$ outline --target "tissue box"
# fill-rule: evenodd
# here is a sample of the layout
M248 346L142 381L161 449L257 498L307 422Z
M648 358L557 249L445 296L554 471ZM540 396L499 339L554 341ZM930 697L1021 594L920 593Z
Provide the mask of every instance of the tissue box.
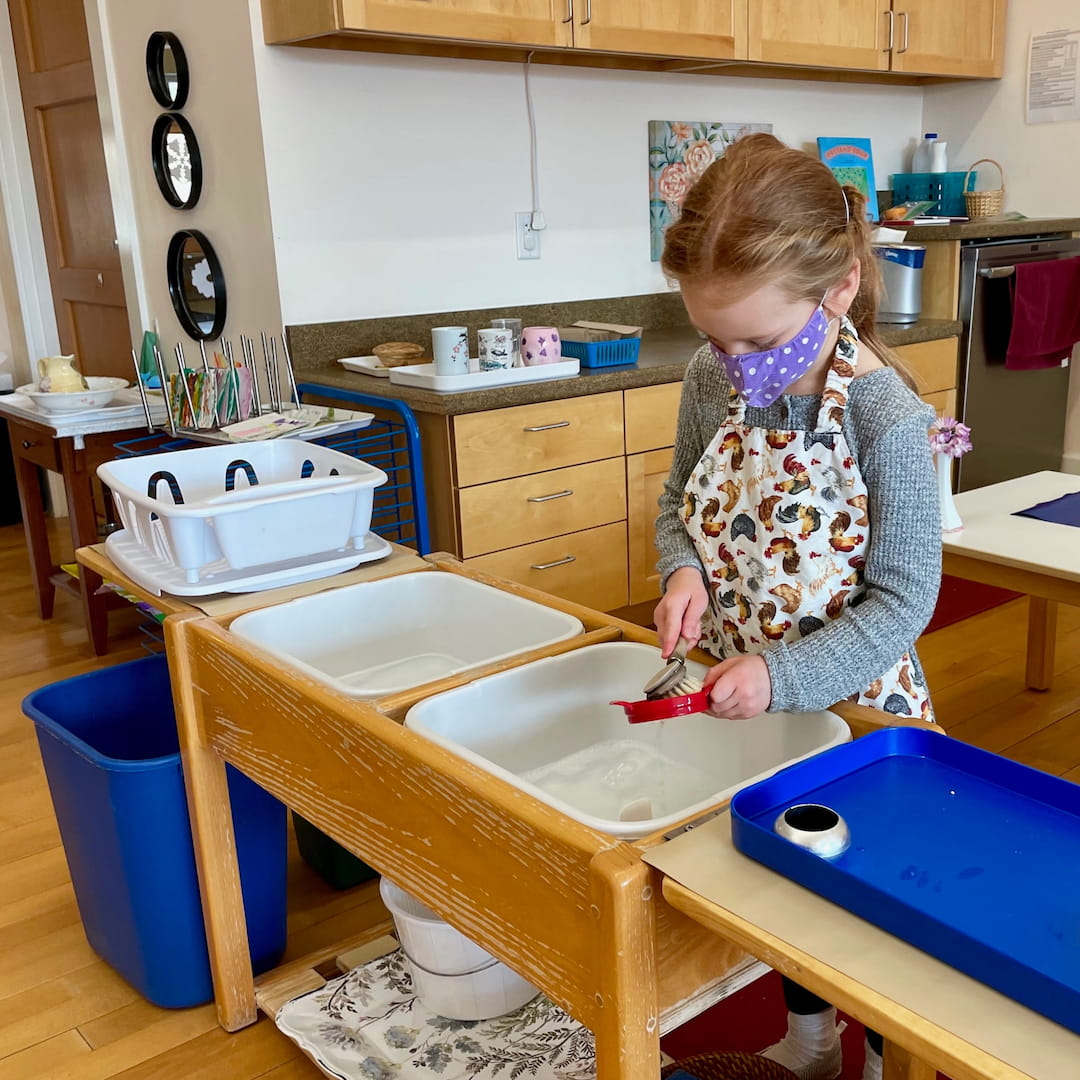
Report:
M570 326L559 328L563 355L578 359L582 367L590 368L626 365L636 363L640 346L641 327L591 322L581 320Z

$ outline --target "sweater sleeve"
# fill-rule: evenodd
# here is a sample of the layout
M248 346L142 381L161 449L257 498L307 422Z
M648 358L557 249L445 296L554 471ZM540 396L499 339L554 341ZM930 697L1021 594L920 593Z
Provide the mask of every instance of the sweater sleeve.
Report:
M660 574L662 592L669 576L680 567L693 566L705 573L681 516L685 487L690 475L714 433L705 434L698 382L694 375L695 361L692 359L683 382L676 431L672 466L658 502L660 512L655 524L655 542L659 555L657 566Z
M926 431L932 419L929 409L919 410L891 427L871 445L860 465L867 487L871 536L865 567L866 596L857 606L846 607L839 618L801 640L780 644L764 653L772 682L771 711L811 711L821 709L862 690L888 670L914 643L933 615L941 577L941 541L936 479Z

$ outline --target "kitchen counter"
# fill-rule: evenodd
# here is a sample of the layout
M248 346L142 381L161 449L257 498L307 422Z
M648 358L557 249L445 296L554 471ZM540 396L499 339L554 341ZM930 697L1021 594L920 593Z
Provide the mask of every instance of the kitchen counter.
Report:
M450 416L681 381L688 361L703 341L691 326L645 330L638 360L635 365L609 368L582 368L579 375L572 378L446 394L393 384L387 379L350 372L331 362L297 371L297 381L404 401L415 412ZM887 345L895 347L959 336L961 328L959 321L926 319L906 326L883 324L878 327L879 335Z
M1071 217L1010 219L1008 215L992 218L986 218L946 225L920 225L907 227L907 241L916 243L926 241L971 240L1080 232L1080 218ZM891 228L904 228L903 222L884 222L885 226Z

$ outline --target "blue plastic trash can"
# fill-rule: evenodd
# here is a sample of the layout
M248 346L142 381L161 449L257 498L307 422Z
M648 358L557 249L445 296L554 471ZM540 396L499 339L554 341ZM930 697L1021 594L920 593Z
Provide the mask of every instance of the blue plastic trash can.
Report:
M212 984L166 657L153 656L46 685L23 700L23 711L34 723L79 910L89 942L95 951L152 1003L169 1009L192 1006L212 1000ZM287 819L284 806L230 766L228 780L252 962L257 972L273 966L284 951L286 932Z

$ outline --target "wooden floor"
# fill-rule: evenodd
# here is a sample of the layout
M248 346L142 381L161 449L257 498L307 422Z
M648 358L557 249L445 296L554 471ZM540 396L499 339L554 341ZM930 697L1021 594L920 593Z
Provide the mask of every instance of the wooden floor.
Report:
M136 617L120 611L113 615L113 651L103 659L92 659L74 596L58 596L55 619L43 624L37 617L20 527L0 527L0 1076L5 1080L177 1080L313 1080L319 1073L267 1019L231 1037L217 1027L212 1007L166 1012L146 1003L92 953L83 936L31 723L20 712L20 700L37 686L142 655ZM920 647L940 720L952 735L1053 773L1080 780L1080 609L1061 610L1055 688L1039 694L1023 690L1025 603L1022 599L925 637ZM288 957L301 956L355 934L385 917L372 885L340 894L329 888L295 856L290 861Z

